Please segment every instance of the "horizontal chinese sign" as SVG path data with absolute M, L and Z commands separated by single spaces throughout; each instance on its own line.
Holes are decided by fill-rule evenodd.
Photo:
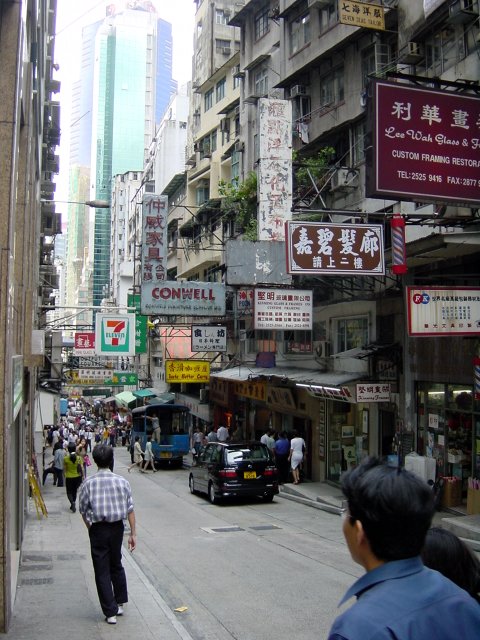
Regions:
M 95 332 L 75 332 L 74 337 L 74 341 L 73 356 L 95 356 Z
M 255 329 L 299 329 L 312 330 L 312 304 L 313 298 L 312 291 L 302 290 L 280 289 L 255 289 L 255 306 L 254 321 Z
M 461 335 L 480 335 L 480 288 L 465 288 L 415 287 L 407 287 L 408 330 L 409 336 L 438 336 Z
M 166 383 L 208 383 L 210 380 L 210 362 L 205 361 L 185 360 L 167 360 L 165 364 L 166 378 Z
M 234 383 L 234 393 L 238 396 L 249 398 L 260 401 L 265 402 L 267 397 L 266 390 L 266 383 L 264 382 L 239 381 Z
M 159 285 L 143 281 L 141 292 L 141 310 L 144 315 L 178 315 L 201 316 L 223 316 L 225 312 L 225 285 L 218 283 L 213 283 L 186 281 L 187 282 L 166 281 Z
M 370 274 L 381 275 L 385 273 L 384 254 L 383 226 L 373 224 L 349 224 L 306 222 L 287 222 L 286 228 L 287 242 L 287 272 L 294 274 L 319 274 L 340 275 L 345 274 L 366 275 Z
M 225 352 L 227 349 L 227 331 L 225 326 L 221 326 L 209 325 L 201 326 L 193 325 L 191 331 L 191 350 L 194 352 L 206 351 L 211 352 Z
M 389 383 L 360 383 L 356 385 L 356 394 L 357 402 L 390 402 L 391 396 L 391 388 Z
M 98 385 L 103 386 L 107 385 L 112 386 L 130 386 L 137 385 L 138 381 L 138 377 L 136 373 L 125 372 L 121 371 L 114 371 L 107 369 L 76 369 L 71 371 L 66 375 L 70 384 L 85 386 L 85 385 L 92 386 Z
M 339 22 L 348 25 L 379 30 L 385 30 L 385 19 L 384 8 L 378 5 L 355 1 L 347 0 L 343 0 L 338 2 Z
M 135 318 L 134 314 L 108 314 L 98 313 L 95 318 L 95 351 L 96 355 L 116 355 L 120 356 L 125 355 L 135 355 Z
M 440 91 L 380 81 L 373 81 L 371 108 L 368 118 L 368 126 L 372 131 L 371 157 L 366 159 L 371 162 L 374 170 L 367 172 L 367 196 L 407 199 L 433 200 L 437 202 L 478 205 L 480 201 L 480 97 L 449 91 Z

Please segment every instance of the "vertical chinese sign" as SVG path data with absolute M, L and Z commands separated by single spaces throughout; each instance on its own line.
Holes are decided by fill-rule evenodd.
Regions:
M 259 240 L 266 240 L 285 241 L 285 222 L 291 219 L 292 195 L 292 110 L 290 101 L 273 99 L 259 99 L 259 159 L 258 182 L 258 228 Z
M 167 231 L 168 197 L 152 194 L 144 194 L 142 202 L 142 239 L 141 262 L 141 296 L 143 309 L 143 297 L 149 297 L 152 289 L 165 283 L 167 275 Z
M 148 317 L 141 314 L 141 299 L 140 295 L 128 294 L 127 299 L 128 308 L 135 307 L 135 348 L 136 354 L 145 353 L 147 352 L 147 325 Z

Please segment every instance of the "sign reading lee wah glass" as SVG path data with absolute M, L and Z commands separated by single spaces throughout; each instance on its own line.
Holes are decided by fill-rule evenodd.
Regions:
M 440 336 L 463 335 L 480 335 L 480 288 L 461 288 L 453 287 L 449 288 L 431 287 L 407 287 L 408 331 L 410 336 Z
M 312 330 L 312 304 L 313 298 L 312 291 L 302 290 L 278 289 L 255 289 L 255 302 L 254 319 L 255 329 L 297 329 Z
M 381 225 L 365 224 L 348 224 L 305 222 L 286 222 L 287 248 L 287 272 L 293 274 L 328 274 L 332 275 L 347 274 L 364 275 L 373 274 L 377 275 L 385 273 L 384 260 L 384 254 L 383 229 Z
M 478 205 L 480 199 L 480 97 L 448 91 L 433 90 L 380 81 L 373 81 L 369 115 L 367 121 L 372 133 L 372 144 L 368 153 L 367 162 L 372 164 L 374 170 L 367 172 L 367 196 L 407 199 L 433 200 L 437 202 Z

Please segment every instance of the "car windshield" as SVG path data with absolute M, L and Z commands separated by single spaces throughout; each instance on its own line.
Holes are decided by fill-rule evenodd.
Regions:
M 253 445 L 249 447 L 227 449 L 226 455 L 227 455 L 227 464 L 235 464 L 239 462 L 247 460 L 250 461 L 256 460 L 265 461 L 269 461 L 269 456 L 267 448 L 264 445 L 260 444 L 258 445 Z

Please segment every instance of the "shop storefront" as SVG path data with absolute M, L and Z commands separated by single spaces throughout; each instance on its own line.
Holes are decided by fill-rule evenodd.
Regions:
M 456 477 L 462 481 L 462 500 L 466 497 L 468 476 L 480 477 L 480 401 L 474 399 L 473 386 L 461 384 L 451 384 L 418 382 L 416 393 L 418 424 L 417 423 L 418 440 L 417 449 L 420 454 L 436 458 L 437 476 Z

